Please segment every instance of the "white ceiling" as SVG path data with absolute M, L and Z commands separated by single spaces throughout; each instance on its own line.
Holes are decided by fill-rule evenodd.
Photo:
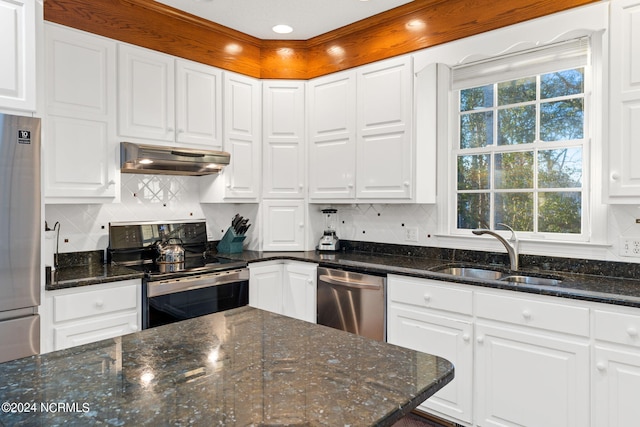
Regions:
M 241 0 L 155 0 L 164 4 L 261 39 L 306 40 L 363 19 L 411 2 L 412 0 Z M 278 34 L 272 31 L 272 27 L 278 24 L 285 24 L 294 28 L 291 34 Z

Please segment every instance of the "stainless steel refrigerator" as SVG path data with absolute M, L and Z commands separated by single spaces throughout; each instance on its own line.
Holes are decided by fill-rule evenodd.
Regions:
M 38 307 L 40 303 L 40 273 L 41 198 L 40 147 L 40 119 L 36 118 L 0 114 L 0 362 L 40 353 L 40 319 L 38 313 Z

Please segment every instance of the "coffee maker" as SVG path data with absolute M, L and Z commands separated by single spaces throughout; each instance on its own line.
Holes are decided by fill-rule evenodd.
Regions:
M 338 221 L 337 214 L 337 209 L 331 208 L 323 209 L 321 211 L 325 218 L 325 229 L 317 247 L 318 251 L 338 251 L 340 248 L 340 241 L 336 234 L 336 230 Z

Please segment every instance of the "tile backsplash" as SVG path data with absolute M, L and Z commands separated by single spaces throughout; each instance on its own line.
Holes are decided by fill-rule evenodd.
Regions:
M 238 212 L 253 224 L 248 234 L 245 247 L 254 250 L 260 249 L 259 204 L 199 204 L 199 177 L 191 177 L 122 174 L 122 202 L 110 204 L 46 204 L 45 209 L 45 218 L 50 228 L 58 221 L 60 225 L 59 251 L 63 253 L 106 249 L 108 245 L 109 222 L 199 219 L 206 218 L 209 240 L 220 240 L 229 225 L 233 216 Z M 477 249 L 469 245 L 469 239 L 452 242 L 437 236 L 438 224 L 438 208 L 434 205 L 419 205 L 371 204 L 365 203 L 332 205 L 338 209 L 339 222 L 337 231 L 340 238 L 348 240 L 432 247 L 459 247 L 463 249 Z M 640 206 L 610 206 L 608 214 L 608 241 L 599 247 L 593 256 L 585 255 L 579 256 L 610 261 L 640 262 L 640 258 L 622 257 L 618 255 L 620 236 L 640 238 L 640 225 L 635 220 L 640 217 Z M 312 205 L 311 212 L 310 241 L 307 247 L 314 247 L 324 227 L 323 218 L 316 212 L 325 205 Z M 407 241 L 407 230 L 416 231 L 417 241 Z M 562 256 L 566 256 L 566 245 L 558 250 Z M 540 255 L 558 256 L 559 254 L 534 253 Z
M 107 248 L 109 223 L 123 221 L 153 221 L 160 220 L 175 221 L 189 219 L 206 219 L 210 240 L 219 240 L 230 223 L 233 216 L 238 212 L 249 219 L 253 225 L 247 239 L 247 247 L 258 249 L 258 228 L 256 221 L 258 210 L 258 204 L 230 204 L 200 205 L 199 200 L 199 177 L 147 175 L 122 174 L 122 194 L 120 203 L 106 204 L 46 204 L 45 209 L 45 220 L 52 229 L 56 222 L 60 222 L 59 249 L 61 253 L 97 250 Z

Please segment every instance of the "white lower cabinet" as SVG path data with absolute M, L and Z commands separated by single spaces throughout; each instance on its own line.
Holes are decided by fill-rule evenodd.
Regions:
M 463 425 L 484 426 L 545 426 L 579 427 L 591 425 L 590 374 L 590 308 L 585 304 L 569 302 L 556 298 L 497 290 L 480 290 L 470 286 L 432 280 L 388 275 L 388 342 L 444 357 L 455 365 L 455 379 L 420 406 L 422 410 Z
M 630 311 L 616 312 L 608 310 L 596 310 L 594 315 L 595 334 L 596 338 L 592 374 L 592 380 L 594 395 L 594 427 L 602 426 L 619 427 L 637 425 L 640 419 L 640 406 L 637 399 L 640 394 L 640 315 Z
M 479 323 L 476 326 L 476 366 L 477 426 L 540 426 L 577 427 L 589 425 L 589 347 L 587 341 L 575 342 L 556 337 L 550 337 L 514 328 L 498 328 Z
M 317 264 L 304 262 L 275 260 L 249 264 L 250 275 L 249 292 L 249 305 L 254 307 L 314 323 L 316 322 L 316 297 L 317 275 Z
M 441 416 L 469 423 L 472 422 L 473 351 L 472 294 L 471 290 L 452 287 L 447 283 L 429 280 L 389 275 L 387 283 L 387 342 L 442 357 L 453 363 L 455 367 L 455 377 L 453 381 L 422 404 L 419 409 Z
M 306 263 L 287 261 L 283 266 L 284 279 L 283 286 L 283 314 L 298 319 L 313 323 L 316 323 L 317 319 L 316 311 L 317 311 L 316 301 L 317 285 L 317 264 Z
M 282 305 L 283 273 L 282 262 L 277 261 L 271 262 L 262 262 L 249 264 L 250 277 L 249 282 L 249 305 L 253 307 L 281 314 L 283 310 Z
M 67 348 L 119 336 L 140 330 L 141 304 L 141 284 L 139 279 L 51 291 L 45 294 L 43 330 L 43 353 Z

